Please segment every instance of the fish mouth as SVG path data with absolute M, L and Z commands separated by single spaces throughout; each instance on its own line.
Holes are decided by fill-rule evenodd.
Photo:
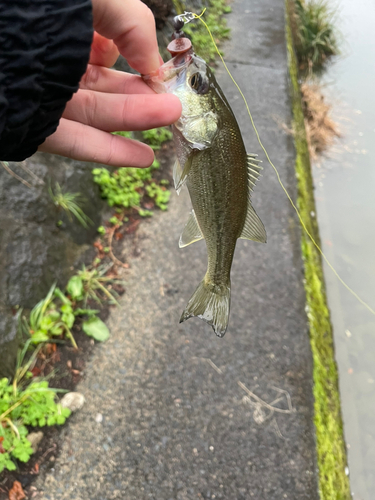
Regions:
M 189 50 L 172 58 L 161 66 L 153 73 L 146 75 L 141 75 L 146 84 L 157 93 L 172 93 L 175 88 L 183 83 L 185 78 L 185 73 L 192 61 L 194 54 L 191 48 Z

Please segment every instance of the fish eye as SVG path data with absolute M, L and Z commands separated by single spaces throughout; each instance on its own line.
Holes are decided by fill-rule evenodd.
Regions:
M 207 79 L 199 72 L 197 72 L 192 75 L 190 79 L 190 85 L 196 92 L 200 94 L 206 94 L 209 88 L 209 83 Z
M 196 73 L 194 74 L 193 74 L 190 80 L 190 85 L 193 89 L 198 90 L 200 84 L 202 80 L 200 73 Z

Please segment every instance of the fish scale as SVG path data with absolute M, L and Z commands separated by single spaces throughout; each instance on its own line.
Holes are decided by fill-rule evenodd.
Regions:
M 187 180 L 187 185 L 193 206 L 203 235 L 206 241 L 209 261 L 206 282 L 214 283 L 220 285 L 228 284 L 230 280 L 230 271 L 237 238 L 240 236 L 245 221 L 248 196 L 246 153 L 244 147 L 238 148 L 243 157 L 243 161 L 233 163 L 232 147 L 236 146 L 233 142 L 230 127 L 224 127 L 218 133 L 210 149 L 202 152 L 194 159 Z M 226 168 L 218 168 L 222 163 Z

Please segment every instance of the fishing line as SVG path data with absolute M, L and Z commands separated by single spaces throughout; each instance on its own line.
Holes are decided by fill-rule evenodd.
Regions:
M 200 15 L 193 13 L 185 13 L 179 16 L 184 22 L 189 22 L 193 19 L 199 19 L 203 24 L 208 32 L 216 51 L 220 58 L 224 67 L 240 94 L 244 102 L 259 144 L 263 151 L 269 163 L 275 172 L 279 183 L 298 217 L 303 229 L 326 263 L 336 277 L 343 286 L 364 306 L 375 316 L 375 310 L 369 305 L 344 281 L 330 262 L 312 235 L 307 228 L 297 207 L 293 201 L 281 179 L 280 175 L 277 168 L 271 160 L 267 151 L 262 142 L 246 99 L 242 91 L 232 75 L 225 62 L 219 50 L 212 34 L 206 22 L 202 18 L 202 17 L 206 10 L 205 8 Z

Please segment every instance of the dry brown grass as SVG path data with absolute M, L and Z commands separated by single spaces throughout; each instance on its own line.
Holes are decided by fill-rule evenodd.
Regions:
M 311 160 L 315 160 L 333 144 L 335 138 L 340 136 L 337 125 L 330 116 L 331 106 L 325 102 L 320 86 L 316 83 L 302 82 L 301 89 L 306 132 Z

